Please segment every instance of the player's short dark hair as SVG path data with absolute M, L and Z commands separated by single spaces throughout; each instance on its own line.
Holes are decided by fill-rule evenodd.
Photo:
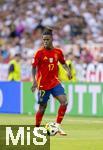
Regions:
M 43 34 L 44 35 L 51 35 L 52 37 L 52 28 L 50 27 L 46 27 L 45 29 L 44 27 Z
M 16 53 L 15 56 L 17 57 L 21 57 L 21 53 Z

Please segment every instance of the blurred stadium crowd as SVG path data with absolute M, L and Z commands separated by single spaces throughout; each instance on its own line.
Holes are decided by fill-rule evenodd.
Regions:
M 69 54 L 72 55 L 72 59 L 80 63 L 84 63 L 88 64 L 92 62 L 98 62 L 103 63 L 103 0 L 0 0 L 0 64 L 7 64 L 17 52 L 21 53 L 22 59 L 22 63 L 26 65 L 30 65 L 33 54 L 42 43 L 41 34 L 45 26 L 51 26 L 54 30 L 54 45 L 59 46 L 64 50 L 64 54 L 69 56 Z

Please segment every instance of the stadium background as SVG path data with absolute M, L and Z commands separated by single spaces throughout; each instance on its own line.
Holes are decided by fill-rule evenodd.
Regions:
M 67 56 L 72 59 L 74 65 L 77 72 L 78 83 L 69 83 L 71 84 L 64 83 L 65 88 L 68 96 L 69 103 L 66 116 L 64 120 L 63 125 L 64 129 L 68 132 L 67 138 L 62 138 L 58 136 L 51 139 L 52 140 L 51 149 L 57 150 L 59 145 L 61 141 L 65 144 L 60 146 L 65 149 L 68 147 L 72 150 L 82 150 L 80 149 L 89 150 L 102 150 L 103 148 L 103 89 L 103 0 L 61 0 L 57 1 L 53 0 L 37 0 L 0 0 L 0 114 L 0 124 L 34 124 L 34 119 L 33 114 L 37 109 L 36 98 L 36 94 L 32 94 L 30 90 L 31 82 L 31 62 L 33 55 L 36 51 L 38 47 L 42 44 L 41 35 L 42 31 L 45 26 L 51 26 L 54 30 L 54 45 L 63 49 L 63 53 Z M 14 56 L 18 52 L 22 54 L 21 63 L 21 81 L 12 83 L 8 82 L 7 79 L 9 62 Z M 47 109 L 46 116 L 43 123 L 45 123 L 49 121 L 53 121 L 58 107 L 58 103 L 55 104 L 55 102 L 51 96 L 51 101 Z

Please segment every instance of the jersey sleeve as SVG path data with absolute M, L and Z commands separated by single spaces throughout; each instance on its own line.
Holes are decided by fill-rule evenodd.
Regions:
M 37 51 L 34 55 L 34 57 L 32 59 L 32 67 L 34 67 L 38 66 L 39 61 L 40 57 L 40 53 L 38 52 Z
M 59 61 L 61 64 L 65 64 L 65 59 L 63 54 L 61 50 L 60 49 L 59 57 Z
M 11 64 L 9 68 L 9 71 L 8 72 L 10 73 L 14 71 L 14 64 Z

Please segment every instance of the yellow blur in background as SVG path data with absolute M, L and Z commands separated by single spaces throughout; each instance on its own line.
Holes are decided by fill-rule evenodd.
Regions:
M 68 77 L 67 71 L 66 71 L 60 63 L 59 63 L 58 67 L 59 65 L 59 69 L 58 76 L 59 80 L 61 80 L 63 82 L 76 82 L 77 81 L 76 76 L 76 71 L 73 65 L 71 60 L 67 60 L 66 63 L 69 67 L 71 71 L 72 77 L 71 81 Z

